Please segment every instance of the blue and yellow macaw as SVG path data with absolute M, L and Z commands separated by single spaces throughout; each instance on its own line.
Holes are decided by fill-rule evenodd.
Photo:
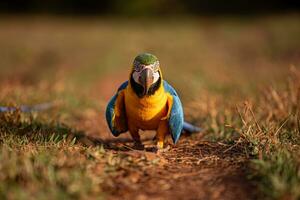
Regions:
M 170 133 L 175 145 L 178 140 L 182 131 L 191 132 L 200 132 L 199 128 L 185 122 L 181 101 L 175 89 L 163 79 L 158 59 L 153 55 L 148 53 L 144 53 L 137 56 L 134 60 L 129 79 L 120 86 L 116 94 L 112 97 L 107 106 L 106 113 L 106 118 L 109 128 L 114 136 L 119 136 L 120 134 L 128 131 L 133 139 L 136 147 L 143 147 L 140 139 L 139 130 L 156 130 L 157 148 L 159 149 L 163 149 L 164 145 L 165 136 Z

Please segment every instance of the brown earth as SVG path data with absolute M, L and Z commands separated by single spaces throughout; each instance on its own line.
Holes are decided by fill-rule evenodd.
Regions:
M 204 133 L 195 134 L 191 136 L 187 135 L 183 135 L 177 144 L 173 145 L 170 140 L 168 141 L 169 149 L 165 152 L 158 153 L 154 151 L 153 133 L 147 131 L 142 135 L 143 141 L 146 147 L 144 151 L 136 150 L 131 148 L 132 142 L 128 134 L 124 134 L 117 138 L 113 137 L 108 130 L 104 117 L 105 103 L 114 93 L 124 77 L 124 73 L 120 73 L 117 79 L 104 79 L 91 90 L 91 97 L 100 100 L 101 106 L 101 110 L 86 110 L 82 112 L 75 129 L 79 130 L 83 130 L 88 137 L 84 137 L 79 140 L 86 145 L 95 145 L 94 141 L 104 144 L 106 151 L 115 152 L 130 156 L 138 160 L 146 159 L 156 164 L 144 166 L 140 168 L 126 168 L 120 169 L 118 174 L 113 178 L 111 182 L 107 182 L 104 187 L 108 199 L 135 199 L 139 200 L 150 199 L 218 199 L 223 200 L 230 199 L 257 199 L 257 189 L 255 185 L 247 179 L 249 167 L 249 159 L 244 152 L 244 147 L 240 145 L 233 146 L 219 142 L 204 141 L 203 137 Z M 122 147 L 126 147 L 126 151 L 118 149 L 125 149 Z
M 155 162 L 155 165 L 150 165 L 139 168 L 120 169 L 121 171 L 113 180 L 105 186 L 105 191 L 109 194 L 108 199 L 199 199 L 257 199 L 257 189 L 254 184 L 247 180 L 247 176 L 249 168 L 249 159 L 246 155 L 242 144 L 236 145 L 230 145 L 219 142 L 215 142 L 205 141 L 202 136 L 206 133 L 195 134 L 191 136 L 187 135 L 183 135 L 176 146 L 172 145 L 170 137 L 168 143 L 170 149 L 165 152 L 159 153 L 154 151 L 153 133 L 149 132 L 143 132 L 142 136 L 145 147 L 144 151 L 135 150 L 131 148 L 132 142 L 128 133 L 124 134 L 117 138 L 114 137 L 110 134 L 105 122 L 104 115 L 100 115 L 94 111 L 89 111 L 85 118 L 78 129 L 86 130 L 88 135 L 98 139 L 103 143 L 107 151 L 116 152 L 120 153 L 120 149 L 124 150 L 120 154 L 128 155 L 138 160 L 146 159 Z M 116 85 L 116 81 L 105 79 L 105 83 L 105 87 L 101 87 L 98 94 L 105 94 L 105 100 L 117 90 L 110 88 Z M 104 109 L 99 112 L 105 112 Z
M 112 195 L 108 199 L 120 199 L 120 197 L 127 199 L 255 199 L 255 186 L 250 183 L 246 178 L 247 172 L 247 160 L 241 153 L 241 147 L 229 149 L 230 147 L 221 143 L 214 143 L 202 141 L 198 137 L 191 139 L 191 137 L 186 137 L 181 140 L 176 147 L 174 146 L 168 151 L 164 153 L 158 154 L 150 152 L 143 152 L 134 150 L 127 152 L 132 156 L 140 157 L 144 156 L 150 159 L 160 158 L 160 163 L 156 166 L 151 167 L 142 171 L 128 171 L 121 176 L 116 178 L 114 183 L 108 189 Z

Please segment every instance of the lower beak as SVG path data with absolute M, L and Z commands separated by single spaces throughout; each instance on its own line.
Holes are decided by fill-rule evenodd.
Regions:
M 153 73 L 151 69 L 145 69 L 141 72 L 141 76 L 139 77 L 139 81 L 142 85 L 144 89 L 143 94 L 146 95 L 148 93 L 149 89 L 151 86 L 153 82 Z

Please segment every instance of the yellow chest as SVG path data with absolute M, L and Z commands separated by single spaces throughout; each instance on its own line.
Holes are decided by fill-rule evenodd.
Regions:
M 167 115 L 167 95 L 162 86 L 157 90 L 154 95 L 148 96 L 142 98 L 138 98 L 138 96 L 134 92 L 130 85 L 126 88 L 125 93 L 125 106 L 127 118 L 130 127 L 146 130 L 152 130 L 157 129 L 159 123 L 161 119 Z

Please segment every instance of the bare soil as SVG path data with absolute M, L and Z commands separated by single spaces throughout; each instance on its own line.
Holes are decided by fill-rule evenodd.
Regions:
M 169 136 L 167 143 L 169 147 L 167 151 L 159 153 L 155 151 L 155 143 L 152 139 L 154 134 L 153 132 L 142 132 L 142 136 L 145 147 L 145 151 L 136 150 L 132 148 L 132 141 L 128 133 L 123 134 L 117 138 L 111 136 L 105 124 L 99 122 L 105 122 L 104 118 L 98 115 L 98 119 L 92 114 L 90 114 L 91 119 L 85 119 L 88 123 L 81 123 L 87 127 L 82 126 L 83 130 L 88 130 L 87 134 L 93 138 L 97 138 L 97 141 L 104 144 L 106 151 L 117 152 L 126 155 L 133 157 L 135 162 L 137 160 L 145 159 L 156 164 L 144 166 L 137 168 L 125 168 L 121 169 L 117 176 L 113 178 L 112 182 L 106 184 L 105 191 L 109 194 L 108 199 L 202 199 L 257 199 L 257 189 L 255 185 L 246 178 L 249 171 L 249 159 L 244 152 L 244 147 L 242 144 L 238 145 L 231 145 L 219 142 L 204 141 L 202 133 L 191 135 L 183 135 L 177 144 L 173 145 Z M 89 144 L 89 139 L 82 142 Z
M 203 137 L 205 133 L 201 133 L 192 135 L 183 135 L 177 144 L 173 145 L 169 136 L 167 143 L 170 147 L 167 151 L 159 153 L 155 152 L 155 144 L 153 140 L 154 132 L 142 132 L 141 136 L 145 145 L 145 151 L 136 150 L 132 148 L 132 141 L 128 133 L 123 134 L 117 138 L 113 137 L 110 133 L 106 125 L 104 117 L 93 111 L 90 112 L 82 122 L 79 128 L 87 131 L 86 133 L 93 138 L 97 138 L 105 147 L 107 151 L 118 152 L 122 149 L 122 154 L 129 155 L 133 157 L 137 160 L 145 158 L 157 164 L 138 168 L 121 169 L 121 173 L 105 186 L 105 191 L 109 194 L 108 199 L 136 199 L 140 200 L 147 199 L 220 199 L 224 200 L 229 199 L 257 199 L 257 189 L 255 185 L 247 179 L 249 167 L 249 159 L 244 152 L 244 145 L 230 145 L 220 142 L 205 141 Z M 106 102 L 114 93 L 120 81 L 106 79 L 101 84 L 100 92 L 93 97 L 99 98 L 102 93 Z M 124 73 L 119 75 L 124 78 Z M 89 142 L 86 139 L 84 143 Z
M 114 184 L 108 189 L 112 195 L 108 199 L 120 199 L 120 197 L 127 199 L 255 199 L 255 187 L 246 179 L 248 160 L 240 153 L 242 150 L 238 148 L 227 149 L 231 148 L 221 143 L 215 143 L 202 141 L 199 137 L 185 137 L 175 146 L 166 152 L 158 154 L 153 152 L 144 152 L 133 150 L 126 152 L 137 157 L 143 156 L 152 159 L 160 158 L 159 164 L 142 171 L 128 171 L 116 179 Z

